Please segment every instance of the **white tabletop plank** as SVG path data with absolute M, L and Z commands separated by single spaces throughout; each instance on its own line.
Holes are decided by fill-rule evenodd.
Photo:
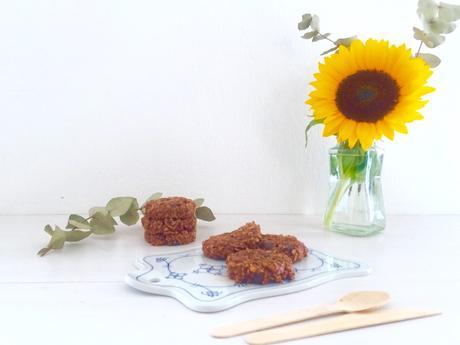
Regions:
M 460 216 L 434 216 L 390 217 L 387 228 L 381 235 L 368 238 L 354 238 L 323 231 L 318 217 L 295 216 L 223 215 L 213 224 L 201 223 L 196 244 L 180 247 L 151 247 L 143 241 L 141 228 L 137 226 L 130 228 L 121 227 L 113 236 L 91 238 L 40 258 L 35 255 L 36 251 L 46 244 L 48 237 L 41 229 L 45 223 L 65 224 L 66 216 L 0 216 L 1 241 L 0 251 L 0 344 L 92 344 L 110 343 L 115 344 L 244 344 L 241 337 L 219 340 L 208 337 L 209 331 L 218 325 L 308 306 L 330 302 L 348 291 L 366 289 L 383 289 L 392 293 L 392 306 L 443 310 L 444 314 L 438 317 L 330 335 L 308 340 L 291 342 L 290 344 L 308 344 L 367 343 L 378 344 L 399 343 L 403 340 L 421 344 L 459 344 L 460 304 L 460 274 L 457 266 L 460 261 Z M 211 314 L 201 314 L 189 310 L 172 298 L 143 294 L 123 284 L 124 273 L 131 269 L 132 261 L 139 256 L 194 247 L 211 234 L 231 230 L 251 219 L 259 222 L 265 232 L 295 234 L 311 247 L 336 256 L 366 262 L 374 268 L 373 274 L 365 277 L 335 281 L 303 292 L 245 303 L 227 311 Z

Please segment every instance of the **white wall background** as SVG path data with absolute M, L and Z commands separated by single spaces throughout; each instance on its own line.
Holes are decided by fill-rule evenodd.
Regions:
M 419 22 L 415 14 L 416 1 L 386 0 L 322 1 L 228 0 L 162 1 L 140 0 L 18 0 L 0 2 L 0 214 L 61 213 L 86 210 L 91 206 L 103 204 L 114 195 L 134 195 L 141 199 L 156 191 L 193 197 L 203 196 L 216 211 L 222 213 L 320 213 L 325 205 L 327 194 L 327 150 L 334 142 L 320 137 L 319 127 L 312 135 L 309 148 L 305 151 L 303 134 L 307 111 L 304 101 L 321 52 L 329 47 L 327 43 L 314 44 L 300 39 L 296 24 L 304 12 L 319 13 L 324 30 L 342 36 L 358 33 L 362 37 L 387 38 L 398 44 L 405 41 L 415 48 L 411 27 Z M 457 147 L 460 123 L 458 104 L 459 51 L 460 35 L 455 31 L 436 52 L 444 59 L 431 81 L 439 89 L 423 112 L 427 120 L 410 125 L 410 136 L 398 136 L 395 143 L 385 143 L 384 188 L 386 205 L 388 213 L 460 213 L 460 161 Z

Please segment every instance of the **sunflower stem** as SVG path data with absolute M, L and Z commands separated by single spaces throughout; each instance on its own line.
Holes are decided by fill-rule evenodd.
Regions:
M 352 182 L 350 178 L 341 178 L 334 189 L 332 197 L 329 202 L 324 218 L 324 224 L 329 230 L 331 227 L 333 218 L 336 209 L 346 191 L 350 186 Z

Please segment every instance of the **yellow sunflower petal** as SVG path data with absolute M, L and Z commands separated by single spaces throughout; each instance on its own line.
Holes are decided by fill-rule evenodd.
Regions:
M 392 140 L 394 139 L 394 131 L 391 126 L 390 124 L 383 119 L 379 121 L 378 121 L 376 125 L 383 134 L 384 135 L 389 139 Z
M 364 150 L 367 150 L 372 144 L 376 135 L 375 127 L 374 124 L 369 123 L 365 122 L 359 122 L 357 126 L 357 135 L 360 143 Z
M 348 119 L 344 121 L 339 131 L 339 139 L 340 141 L 344 141 L 348 140 L 356 128 L 356 122 L 352 120 L 348 120 Z
M 350 134 L 348 138 L 348 144 L 350 148 L 353 148 L 356 144 L 358 142 L 357 129 L 356 131 L 357 126 L 356 124 L 353 130 Z
M 338 131 L 344 119 L 343 117 L 340 117 L 333 121 L 326 124 L 325 124 L 323 132 L 323 136 L 327 137 L 328 136 L 332 135 L 337 134 Z
M 355 63 L 358 69 L 361 70 L 367 68 L 363 65 L 365 65 L 364 58 L 364 51 L 365 47 L 362 41 L 358 40 L 354 40 L 351 45 L 351 48 L 350 48 L 352 56 L 354 57 Z
M 407 134 L 408 132 L 407 126 L 403 123 L 399 122 L 393 122 L 391 125 L 394 130 L 399 132 L 403 134 Z

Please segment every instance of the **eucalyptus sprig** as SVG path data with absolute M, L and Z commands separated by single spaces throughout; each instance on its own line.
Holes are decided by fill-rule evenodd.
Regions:
M 431 49 L 432 49 L 444 43 L 445 39 L 444 35 L 453 32 L 457 26 L 454 22 L 460 19 L 460 5 L 449 4 L 442 2 L 438 3 L 432 0 L 419 0 L 418 5 L 417 13 L 422 22 L 423 30 L 413 26 L 414 38 L 420 41 L 419 47 L 415 56 L 421 58 L 429 65 L 433 68 L 438 66 L 442 60 L 439 57 L 433 54 L 423 53 L 420 52 L 423 45 Z
M 65 242 L 75 242 L 83 240 L 93 234 L 98 235 L 108 235 L 115 232 L 115 227 L 119 223 L 114 219 L 118 217 L 120 222 L 128 226 L 136 224 L 140 217 L 139 212 L 144 213 L 143 208 L 148 201 L 160 199 L 163 193 L 155 193 L 144 202 L 140 208 L 136 198 L 132 197 L 117 197 L 110 199 L 106 206 L 100 207 L 94 207 L 89 210 L 89 214 L 86 218 L 77 214 L 70 214 L 65 230 L 56 225 L 54 228 L 49 224 L 45 226 L 44 230 L 51 238 L 47 246 L 38 251 L 37 255 L 43 256 L 53 249 L 63 249 Z M 193 200 L 196 206 L 195 213 L 196 218 L 207 221 L 213 221 L 215 217 L 211 209 L 203 205 L 205 200 L 201 198 Z
M 358 37 L 354 36 L 336 39 L 335 41 L 328 37 L 332 34 L 330 33 L 324 33 L 324 34 L 320 32 L 320 17 L 314 14 L 307 13 L 302 16 L 302 20 L 298 24 L 298 29 L 301 31 L 307 30 L 309 28 L 312 30 L 307 32 L 300 38 L 310 39 L 315 42 L 322 40 L 326 40 L 330 42 L 335 46 L 321 53 L 321 55 L 325 55 L 333 52 L 337 50 L 341 45 L 348 47 L 352 44 L 351 43 Z
M 310 31 L 304 33 L 301 37 L 305 39 L 310 39 L 314 42 L 326 40 L 333 44 L 333 47 L 321 53 L 321 55 L 326 55 L 333 52 L 337 51 L 341 45 L 342 46 L 349 47 L 354 40 L 357 39 L 357 36 L 353 36 L 332 40 L 330 37 L 331 33 L 324 33 L 324 34 L 320 32 L 320 20 L 319 16 L 314 14 L 307 13 L 302 16 L 302 20 L 298 24 L 298 28 L 301 32 L 310 28 Z M 308 144 L 308 133 L 311 128 L 316 125 L 322 124 L 324 120 L 311 119 L 307 125 L 305 131 L 305 148 Z

